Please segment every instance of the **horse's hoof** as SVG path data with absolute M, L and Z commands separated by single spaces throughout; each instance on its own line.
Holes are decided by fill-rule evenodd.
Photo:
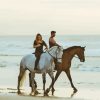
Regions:
M 44 92 L 44 96 L 49 96 L 48 93 Z
M 31 96 L 35 96 L 35 93 L 33 92 L 30 93 Z
M 75 87 L 74 92 L 75 93 L 78 91 Z
M 21 91 L 17 91 L 18 94 L 21 94 Z
M 45 92 L 47 95 L 49 93 L 49 89 L 47 88 Z
M 40 93 L 36 90 L 35 92 L 31 92 L 30 94 L 31 96 L 35 96 L 39 94 Z
M 40 94 L 39 93 L 36 89 L 35 94 L 36 95 Z

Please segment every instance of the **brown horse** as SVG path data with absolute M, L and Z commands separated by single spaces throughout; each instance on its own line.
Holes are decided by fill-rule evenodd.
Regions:
M 76 93 L 77 91 L 77 90 L 72 81 L 71 74 L 70 75 L 70 70 L 72 58 L 76 55 L 77 55 L 81 62 L 84 62 L 85 61 L 84 50 L 85 52 L 85 47 L 78 46 L 74 46 L 66 49 L 64 49 L 62 59 L 62 63 L 61 64 L 59 63 L 56 64 L 56 68 L 57 72 L 55 76 L 55 80 L 53 84 L 52 82 L 51 84 L 47 90 L 46 91 L 47 95 L 50 90 L 52 86 L 53 91 L 52 89 L 53 93 L 54 91 L 54 84 L 58 78 L 62 71 L 64 71 L 66 74 L 70 82 L 72 89 L 73 87 L 74 92 L 72 93 Z
M 83 62 L 85 61 L 84 50 L 85 52 L 85 47 L 77 46 L 73 46 L 68 48 L 63 50 L 62 61 L 62 63 L 54 63 L 56 64 L 55 67 L 57 71 L 57 72 L 55 76 L 55 80 L 53 84 L 52 82 L 51 84 L 48 89 L 47 89 L 45 94 L 49 95 L 48 94 L 48 93 L 50 90 L 52 86 L 52 94 L 53 94 L 55 89 L 54 88 L 54 84 L 58 78 L 62 71 L 64 71 L 66 74 L 71 84 L 71 86 L 73 89 L 74 90 L 73 93 L 76 93 L 77 91 L 77 90 L 72 81 L 71 75 L 70 72 L 71 62 L 73 58 L 73 56 L 74 58 L 76 54 L 82 63 Z M 37 88 L 37 84 L 34 79 L 34 83 Z M 30 81 L 30 85 L 31 87 L 31 83 Z

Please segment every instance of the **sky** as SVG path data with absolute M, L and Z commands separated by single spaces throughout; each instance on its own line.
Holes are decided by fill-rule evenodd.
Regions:
M 38 33 L 45 34 L 49 34 L 50 32 L 50 31 L 54 30 L 58 33 L 56 34 L 87 34 L 89 35 L 100 34 L 100 0 L 0 0 L 0 35 L 32 35 Z

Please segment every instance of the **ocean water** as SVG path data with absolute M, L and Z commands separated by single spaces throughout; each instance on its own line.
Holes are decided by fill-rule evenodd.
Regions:
M 30 53 L 31 53 L 35 50 L 32 47 L 34 39 L 35 39 L 35 36 L 0 36 L 0 56 L 7 56 L 11 55 L 12 56 L 16 56 L 20 55 L 18 56 L 24 55 Z M 77 46 L 75 45 L 82 46 L 86 46 L 86 52 L 85 50 L 86 56 L 100 56 L 100 36 L 98 35 L 88 35 L 90 36 L 86 35 L 59 35 L 57 36 L 56 37 L 56 41 L 65 48 L 72 46 Z M 43 38 L 46 42 L 48 45 L 49 36 L 47 35 L 43 35 Z
M 90 36 L 86 35 L 59 35 L 55 38 L 57 42 L 58 43 L 64 47 L 62 48 L 67 48 L 73 46 L 84 46 L 82 47 L 86 46 L 85 52 L 86 62 L 84 64 L 80 63 L 78 59 L 74 58 L 73 61 L 72 67 L 73 65 L 74 64 L 75 66 L 75 68 L 77 64 L 79 64 L 78 66 L 82 65 L 81 66 L 80 70 L 85 70 L 83 71 L 87 70 L 90 71 L 88 70 L 100 71 L 100 67 L 99 63 L 100 59 L 100 36 L 98 35 L 88 35 Z M 33 42 L 35 38 L 34 34 L 33 36 L 0 36 L 0 67 L 1 67 L 18 66 L 22 57 L 27 54 L 33 53 L 34 52 L 34 48 L 31 46 L 33 46 Z M 47 35 L 43 35 L 43 40 L 45 40 L 48 45 L 49 36 Z M 79 63 L 76 63 L 74 62 L 78 62 Z M 17 60 L 14 60 L 15 59 Z

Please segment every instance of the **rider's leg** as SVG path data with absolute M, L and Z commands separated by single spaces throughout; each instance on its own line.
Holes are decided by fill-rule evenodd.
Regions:
M 37 66 L 39 62 L 40 58 L 40 54 L 39 53 L 36 57 L 35 63 L 35 67 L 34 70 L 37 70 L 38 69 Z

